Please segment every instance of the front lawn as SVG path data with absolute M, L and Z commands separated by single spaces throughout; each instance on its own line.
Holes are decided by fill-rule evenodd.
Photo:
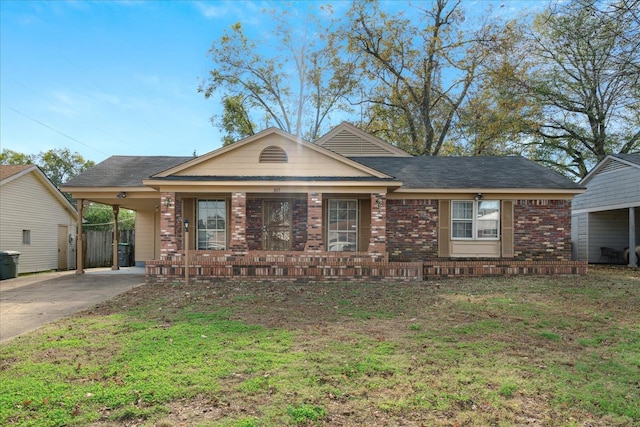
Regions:
M 640 424 L 640 270 L 593 268 L 586 277 L 533 277 L 435 280 L 413 283 L 222 283 L 210 285 L 146 285 L 82 313 L 0 345 L 0 425 L 35 426 L 89 425 L 94 426 L 128 425 L 269 426 L 277 425 L 406 426 L 521 425 L 546 426 L 631 426 Z

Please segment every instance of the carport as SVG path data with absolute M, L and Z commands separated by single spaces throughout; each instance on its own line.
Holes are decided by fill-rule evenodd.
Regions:
M 574 198 L 572 209 L 572 251 L 574 260 L 586 260 L 590 263 L 625 264 L 631 267 L 638 267 L 638 252 L 640 252 L 640 184 L 640 154 L 620 154 L 608 156 L 593 169 L 580 183 L 586 187 L 586 191 Z M 635 251 L 628 248 L 637 248 Z

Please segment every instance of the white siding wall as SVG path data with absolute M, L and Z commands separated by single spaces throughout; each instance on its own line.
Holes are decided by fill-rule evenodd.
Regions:
M 21 253 L 19 260 L 18 269 L 18 274 L 58 269 L 58 225 L 68 226 L 71 230 L 75 230 L 76 221 L 74 217 L 36 176 L 35 173 L 29 173 L 0 186 L 0 250 L 13 250 Z M 23 230 L 30 230 L 32 243 L 28 245 L 22 244 Z
M 621 251 L 628 246 L 628 207 L 636 206 L 636 224 L 640 205 L 640 169 L 618 161 L 614 159 L 610 159 L 600 172 L 593 176 L 586 184 L 587 189 L 584 193 L 574 197 L 572 203 L 572 229 L 573 255 L 575 259 L 598 263 L 601 257 L 600 247 L 610 247 Z
M 603 172 L 594 176 L 587 184 L 587 190 L 582 194 L 575 196 L 572 203 L 572 210 L 579 210 L 600 207 L 604 209 L 611 209 L 607 206 L 618 206 L 622 205 L 633 206 L 640 206 L 640 169 L 629 166 L 607 172 Z

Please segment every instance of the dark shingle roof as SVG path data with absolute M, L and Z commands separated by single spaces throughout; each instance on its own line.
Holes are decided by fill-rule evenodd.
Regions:
M 62 186 L 67 187 L 136 187 L 143 186 L 142 180 L 192 159 L 194 157 L 150 156 L 112 156 L 77 176 L 71 179 Z
M 484 156 L 472 157 L 460 157 L 428 156 L 407 158 L 371 157 L 354 157 L 353 160 L 403 181 L 403 188 L 412 189 L 420 189 L 501 188 L 542 189 L 581 189 L 582 187 L 565 177 L 532 161 L 519 156 L 495 157 Z
M 581 189 L 582 187 L 561 175 L 520 156 L 498 157 L 453 157 L 431 156 L 429 157 L 355 157 L 351 159 L 388 175 L 403 182 L 403 188 L 412 189 L 512 188 L 533 189 Z M 192 159 L 192 157 L 148 156 L 112 156 L 67 182 L 63 187 L 132 187 L 143 186 L 142 180 Z M 197 177 L 175 176 L 160 179 L 169 181 L 192 180 L 208 180 L 212 181 L 239 180 L 305 179 L 304 177 L 231 177 L 215 176 Z M 339 180 L 345 178 L 337 177 L 307 177 L 308 180 Z M 371 178 L 367 177 L 360 179 L 366 181 Z M 358 182 L 358 178 L 348 178 Z

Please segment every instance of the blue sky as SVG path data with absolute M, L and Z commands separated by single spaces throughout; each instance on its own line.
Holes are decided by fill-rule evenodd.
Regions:
M 87 159 L 99 162 L 112 155 L 181 155 L 202 154 L 220 148 L 220 132 L 208 121 L 212 115 L 220 112 L 217 99 L 206 99 L 196 92 L 198 85 L 212 66 L 206 52 L 231 24 L 242 22 L 245 28 L 261 29 L 269 23 L 261 10 L 284 4 L 270 1 L 122 1 L 113 2 L 1 0 L 0 8 L 0 148 L 31 154 L 55 148 L 68 148 Z M 502 12 L 511 14 L 523 9 L 545 5 L 543 1 L 496 1 Z M 306 8 L 323 2 L 292 2 L 295 8 Z M 350 1 L 333 2 L 335 9 L 347 9 Z M 472 7 L 484 7 L 487 3 L 478 0 L 465 2 Z

